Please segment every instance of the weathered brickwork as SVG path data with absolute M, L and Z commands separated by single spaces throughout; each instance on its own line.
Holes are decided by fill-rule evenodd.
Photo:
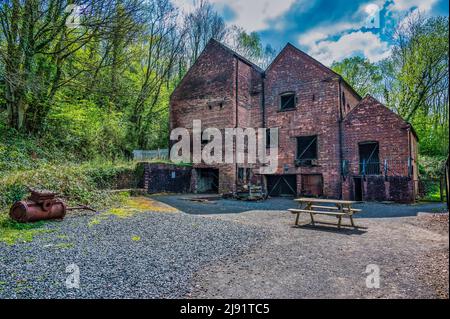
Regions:
M 396 166 L 398 176 L 408 176 L 409 180 L 416 179 L 417 140 L 410 125 L 371 97 L 361 98 L 341 77 L 292 45 L 288 44 L 265 71 L 254 65 L 218 42 L 212 40 L 173 93 L 170 103 L 170 128 L 182 127 L 192 129 L 192 120 L 201 120 L 203 127 L 230 128 L 261 128 L 279 128 L 279 151 L 277 175 L 296 174 L 297 194 L 301 194 L 306 180 L 322 180 L 322 196 L 337 198 L 354 198 L 353 176 L 359 176 L 358 164 L 350 165 L 348 173 L 344 178 L 342 160 L 359 163 L 358 143 L 366 141 L 378 141 L 380 145 L 380 159 L 391 159 L 404 164 Z M 219 170 L 219 193 L 235 192 L 240 185 L 237 172 L 239 167 L 251 167 L 253 172 L 252 183 L 265 183 L 264 177 L 256 175 L 258 167 L 254 165 L 220 164 L 216 165 L 194 164 L 194 169 L 215 168 Z M 363 182 L 365 198 L 373 200 L 398 200 L 401 196 L 390 189 L 390 181 L 381 176 L 382 182 L 378 179 L 369 181 L 366 177 Z M 317 158 L 309 165 L 297 165 L 297 137 L 317 136 Z M 288 92 L 295 95 L 295 107 L 288 110 L 280 110 L 281 95 Z M 410 179 L 407 163 L 409 156 L 412 160 L 414 176 Z M 407 198 L 414 198 L 415 187 L 402 187 L 409 190 Z
M 360 176 L 360 168 L 359 147 L 360 143 L 371 142 L 377 142 L 379 146 L 379 156 L 380 160 L 386 161 L 389 176 L 407 177 L 408 182 L 412 185 L 404 186 L 406 180 L 392 179 L 388 179 L 384 181 L 384 186 L 387 191 L 383 197 L 381 192 L 370 190 L 373 186 L 373 182 L 365 180 L 364 189 L 365 191 L 364 198 L 368 200 L 380 200 L 413 201 L 415 196 L 415 189 L 414 184 L 418 174 L 417 161 L 417 138 L 411 126 L 400 117 L 388 109 L 373 97 L 367 96 L 345 118 L 343 123 L 344 128 L 343 141 L 344 149 L 343 156 L 345 160 L 349 161 L 349 176 L 346 180 L 343 186 L 343 190 L 344 198 L 352 198 L 354 184 L 351 176 Z M 395 191 L 393 185 L 398 185 L 403 190 L 409 191 L 402 195 Z M 384 174 L 384 163 L 382 163 L 380 170 Z M 410 160 L 411 169 L 409 168 L 408 159 Z
M 339 197 L 340 189 L 339 150 L 339 137 L 337 133 L 339 122 L 339 83 L 338 76 L 292 46 L 287 46 L 266 72 L 265 88 L 266 100 L 267 128 L 279 128 L 279 159 L 278 174 L 297 174 L 297 192 L 301 193 L 301 174 L 323 174 L 323 193 L 331 197 Z M 297 137 L 317 135 L 318 153 L 318 161 L 315 167 L 296 167 L 295 163 L 297 143 Z M 280 111 L 280 95 L 286 92 L 295 92 L 296 100 L 295 110 Z

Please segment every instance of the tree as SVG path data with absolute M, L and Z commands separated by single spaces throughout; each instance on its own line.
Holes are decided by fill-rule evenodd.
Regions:
M 144 54 L 139 58 L 142 65 L 140 72 L 139 87 L 135 100 L 130 110 L 130 120 L 132 124 L 130 136 L 133 138 L 135 146 L 142 149 L 148 148 L 151 144 L 151 128 L 161 123 L 161 115 L 167 115 L 165 121 L 168 122 L 168 91 L 174 83 L 173 71 L 177 62 L 182 56 L 185 37 L 185 30 L 179 30 L 177 26 L 178 14 L 173 8 L 169 0 L 154 0 L 152 4 L 149 8 L 148 27 L 143 39 Z M 167 139 L 163 139 L 164 143 Z
M 380 68 L 375 64 L 371 63 L 368 59 L 357 56 L 353 57 L 347 58 L 339 62 L 334 62 L 331 67 L 335 72 L 339 74 L 362 96 L 369 94 L 376 96 L 379 96 L 381 92 L 380 88 L 382 77 Z
M 391 56 L 384 64 L 383 70 L 385 86 L 385 95 L 386 103 L 408 121 L 412 122 L 422 137 L 422 150 L 432 153 L 448 154 L 448 146 L 449 127 L 448 118 L 449 114 L 448 79 L 448 59 L 449 41 L 448 17 L 437 17 L 425 18 L 416 12 L 404 19 L 397 29 L 393 37 L 395 43 Z
M 257 32 L 252 32 L 248 34 L 244 29 L 236 26 L 232 26 L 230 30 L 227 37 L 227 42 L 230 47 L 238 53 L 249 60 L 264 68 L 268 66 L 277 54 L 277 51 L 269 45 L 263 46 L 260 36 Z
M 213 6 L 206 0 L 199 0 L 196 4 L 195 10 L 185 16 L 185 27 L 187 34 L 185 52 L 188 62 L 188 66 L 192 65 L 211 38 L 221 41 L 225 38 L 227 31 L 223 18 L 215 11 Z

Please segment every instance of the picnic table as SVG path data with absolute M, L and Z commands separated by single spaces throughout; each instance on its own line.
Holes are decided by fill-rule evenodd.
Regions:
M 333 216 L 337 217 L 338 221 L 337 227 L 340 229 L 342 225 L 342 218 L 347 216 L 350 220 L 351 226 L 355 228 L 359 228 L 355 224 L 353 218 L 353 214 L 360 212 L 362 210 L 353 208 L 351 206 L 357 202 L 345 200 L 324 199 L 314 198 L 299 198 L 294 200 L 294 201 L 298 203 L 299 207 L 295 209 L 289 209 L 287 210 L 296 215 L 295 225 L 298 226 L 299 217 L 301 213 L 309 214 L 311 218 L 311 224 L 315 226 L 315 223 L 330 224 L 322 221 L 317 221 L 314 219 L 314 215 L 326 215 Z

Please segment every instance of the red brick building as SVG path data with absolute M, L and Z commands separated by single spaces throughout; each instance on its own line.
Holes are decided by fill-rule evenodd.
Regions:
M 247 128 L 279 128 L 279 145 L 278 168 L 272 175 L 258 175 L 258 165 L 219 164 L 215 165 L 193 164 L 194 192 L 215 191 L 220 193 L 235 192 L 247 184 L 260 184 L 272 195 L 306 195 L 364 200 L 414 201 L 416 191 L 415 182 L 417 174 L 417 137 L 411 125 L 370 96 L 363 99 L 337 74 L 300 50 L 288 43 L 267 69 L 263 70 L 219 42 L 211 40 L 197 60 L 187 73 L 173 93 L 170 102 L 170 129 L 181 127 L 192 129 L 193 120 L 202 120 L 202 128 L 213 127 L 221 129 L 238 127 Z

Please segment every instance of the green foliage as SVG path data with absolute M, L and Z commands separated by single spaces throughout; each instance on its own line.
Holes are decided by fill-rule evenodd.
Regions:
M 436 179 L 444 175 L 445 165 L 447 157 L 443 156 L 435 156 L 421 155 L 419 159 L 419 172 L 421 176 L 425 178 Z
M 339 74 L 363 97 L 368 94 L 375 96 L 377 96 L 380 91 L 380 86 L 382 78 L 381 71 L 377 65 L 372 63 L 367 59 L 357 56 L 353 57 L 347 58 L 339 62 L 334 62 L 331 67 L 335 72 Z
M 7 173 L 0 177 L 0 208 L 6 209 L 14 202 L 22 199 L 28 194 L 27 187 L 36 188 L 47 189 L 58 192 L 62 196 L 68 200 L 70 204 L 88 204 L 94 207 L 100 208 L 118 199 L 116 196 L 109 193 L 105 190 L 113 188 L 119 183 L 122 178 L 117 178 L 120 176 L 129 175 L 131 183 L 135 181 L 134 164 L 130 163 L 94 162 L 89 162 L 81 164 L 56 165 L 46 164 L 37 169 Z
M 0 243 L 5 243 L 9 245 L 20 243 L 28 242 L 32 241 L 33 237 L 39 234 L 45 233 L 50 231 L 43 228 L 45 223 L 41 221 L 33 223 L 19 223 L 9 218 L 9 216 L 5 213 L 0 213 Z
M 116 111 L 108 111 L 100 107 L 91 101 L 81 100 L 75 104 L 71 102 L 58 101 L 50 111 L 46 125 L 45 139 L 50 142 L 56 147 L 65 150 L 65 153 L 73 154 L 73 156 L 79 160 L 86 160 L 98 157 L 114 158 L 115 154 L 121 155 L 126 133 L 123 121 L 123 114 Z
M 332 66 L 333 70 L 342 75 L 347 82 L 354 87 L 359 94 L 363 96 L 368 93 L 374 96 L 413 125 L 420 139 L 420 154 L 440 158 L 448 155 L 449 147 L 448 52 L 449 48 L 448 35 L 448 17 L 436 17 L 424 18 L 417 14 L 412 14 L 399 25 L 393 38 L 394 44 L 391 56 L 377 64 L 370 63 L 368 60 L 358 57 L 347 58 L 340 62 L 335 62 Z

